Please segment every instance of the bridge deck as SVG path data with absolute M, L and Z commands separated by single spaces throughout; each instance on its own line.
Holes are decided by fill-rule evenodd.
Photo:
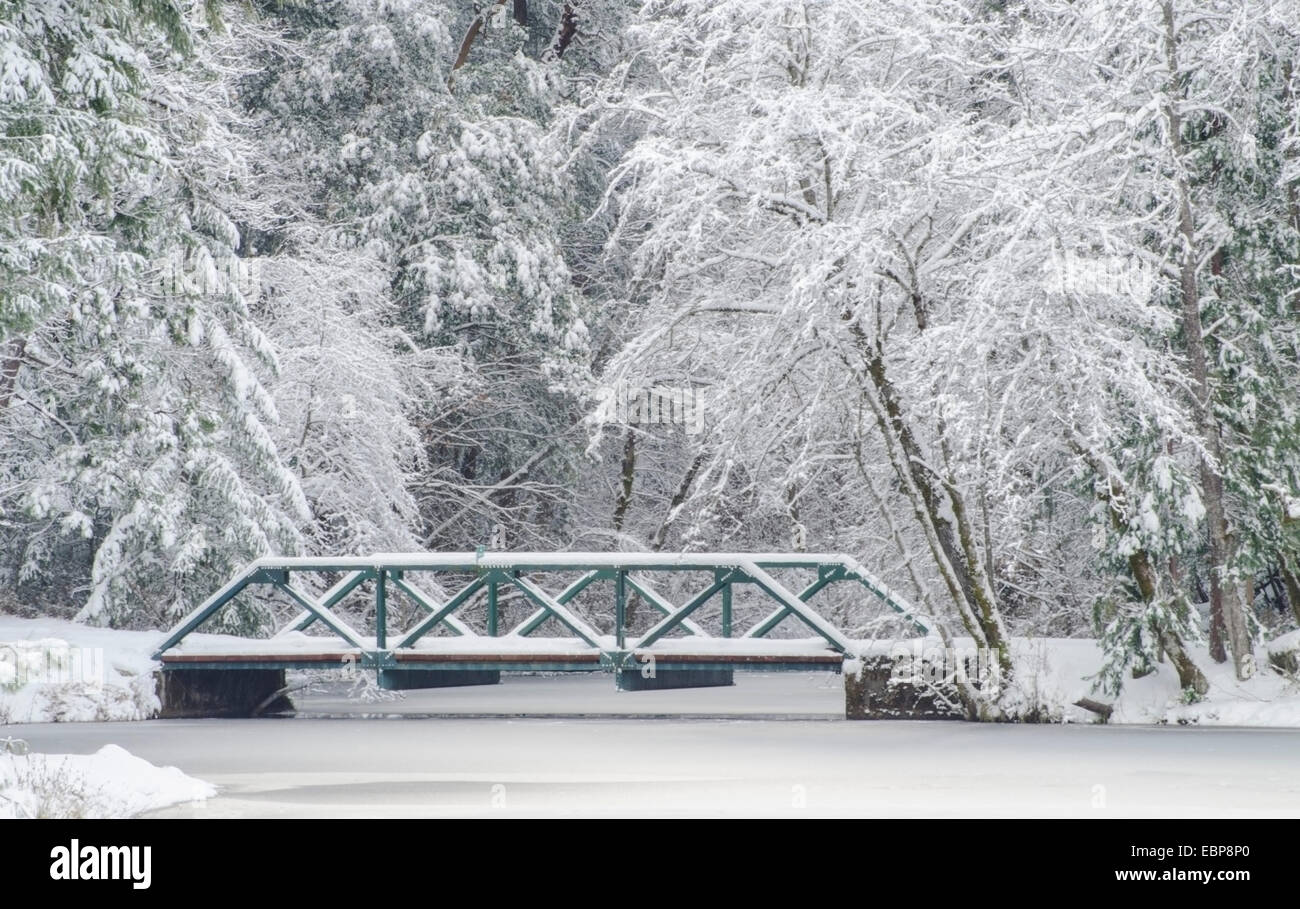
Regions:
M 817 639 L 782 640 L 710 639 L 696 641 L 689 638 L 662 640 L 653 648 L 630 647 L 619 652 L 612 637 L 599 648 L 587 647 L 578 639 L 533 639 L 509 636 L 425 639 L 410 649 L 351 648 L 335 646 L 329 639 L 299 635 L 257 640 L 198 634 L 179 647 L 160 655 L 164 669 L 198 669 L 274 668 L 329 669 L 349 666 L 396 669 L 499 669 L 503 671 L 590 671 L 640 667 L 652 661 L 659 668 L 784 670 L 823 669 L 840 672 L 844 657 Z

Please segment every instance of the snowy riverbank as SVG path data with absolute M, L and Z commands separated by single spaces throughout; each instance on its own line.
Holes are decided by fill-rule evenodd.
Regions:
M 1300 727 L 1300 684 L 1274 670 L 1261 652 L 1259 672 L 1250 680 L 1239 683 L 1229 665 L 1214 663 L 1205 647 L 1193 646 L 1188 649 L 1211 683 L 1210 693 L 1198 703 L 1186 703 L 1173 667 L 1167 663 L 1159 664 L 1154 672 L 1139 679 L 1127 678 L 1118 698 L 1094 691 L 1092 679 L 1103 661 L 1097 642 L 1089 639 L 1017 639 L 1016 663 L 1019 675 L 1018 686 L 1053 715 L 1068 721 L 1094 722 L 1097 716 L 1074 705 L 1082 697 L 1113 705 L 1110 724 L 1165 724 Z
M 28 619 L 0 615 L 0 723 L 120 721 L 147 719 L 156 713 L 160 706 L 152 673 L 156 666 L 150 655 L 164 637 L 162 633 L 111 630 L 52 618 Z
M 0 819 L 27 818 L 115 818 L 130 817 L 169 806 L 208 799 L 217 794 L 214 786 L 188 776 L 175 767 L 158 767 L 110 743 L 92 754 L 12 754 L 0 745 Z

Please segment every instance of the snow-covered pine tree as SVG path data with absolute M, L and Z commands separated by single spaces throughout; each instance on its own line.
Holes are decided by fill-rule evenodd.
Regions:
M 37 272 L 14 327 L 22 329 L 4 415 L 12 483 L 6 489 L 10 565 L 23 595 L 45 601 L 54 594 L 81 600 L 80 618 L 151 625 L 189 607 L 245 561 L 273 550 L 294 550 L 309 507 L 269 432 L 278 415 L 261 379 L 275 369 L 274 352 L 248 310 L 255 290 L 238 267 L 239 231 L 221 203 L 241 175 L 201 84 L 220 77 L 206 71 L 194 29 L 210 27 L 205 8 L 164 3 L 24 4 L 7 7 L 6 32 L 38 67 L 23 69 L 33 134 L 45 116 L 52 132 L 40 140 L 56 151 L 24 186 L 17 246 L 34 248 L 30 237 L 50 237 L 49 249 L 81 250 L 56 268 Z M 248 629 L 258 616 L 234 613 L 233 624 Z

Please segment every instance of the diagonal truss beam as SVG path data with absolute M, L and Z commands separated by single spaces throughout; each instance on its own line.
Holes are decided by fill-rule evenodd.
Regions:
M 639 593 L 649 604 L 663 615 L 671 615 L 674 609 L 673 605 L 645 583 L 636 579 L 632 574 L 628 573 L 626 577 L 627 584 Z M 705 637 L 711 636 L 703 628 L 689 618 L 683 618 L 679 625 L 693 635 Z
M 565 625 L 592 647 L 600 647 L 598 631 L 574 613 L 527 578 L 509 575 L 508 579 L 531 599 Z
M 162 653 L 174 646 L 181 640 L 223 607 L 248 585 L 257 568 L 255 564 L 237 575 L 211 596 L 200 604 L 178 624 L 164 642 L 157 649 L 152 657 L 155 661 L 161 658 Z
M 403 582 L 403 592 L 417 599 L 430 613 L 399 640 L 393 649 L 408 648 L 443 621 L 482 589 L 487 582 L 487 576 L 479 576 L 440 607 L 435 607 L 433 603 Z
M 430 597 L 421 590 L 413 586 L 403 578 L 390 576 L 389 581 L 419 606 L 430 613 L 437 612 L 438 608 Z M 456 616 L 449 613 L 443 617 L 442 623 L 449 627 L 457 636 L 476 637 L 479 635 Z
M 329 610 L 367 579 L 369 572 L 362 570 L 346 575 L 324 593 L 317 604 Z M 303 631 L 315 622 L 319 616 L 310 610 L 303 610 L 275 633 L 272 637 L 280 637 L 292 631 Z
M 917 630 L 926 635 L 934 634 L 934 630 L 929 619 L 916 613 L 902 596 L 897 594 L 879 579 L 865 569 L 857 560 L 845 557 L 843 561 L 844 567 L 844 578 L 857 581 L 887 605 L 910 621 Z
M 856 581 L 911 623 L 920 633 L 928 635 L 934 632 L 928 620 L 914 612 L 901 598 L 854 560 L 843 558 L 843 566 L 837 566 L 828 572 L 824 570 L 817 580 L 809 584 L 797 597 L 806 603 L 822 589 L 832 583 L 843 581 Z M 771 631 L 793 612 L 782 604 L 766 616 L 743 636 L 747 638 L 761 638 Z
M 314 600 L 291 584 L 292 583 L 275 583 L 275 587 L 285 592 L 307 611 L 312 613 L 329 628 L 356 648 L 364 651 L 368 649 L 358 632 L 336 615 L 324 604 L 324 600 Z
M 762 638 L 780 624 L 787 617 L 793 613 L 785 604 L 777 607 L 741 637 L 748 638 Z M 797 594 L 800 601 L 807 602 L 826 586 L 841 577 L 838 572 L 824 573 Z
M 637 641 L 634 647 L 639 648 L 648 647 L 668 632 L 682 623 L 689 615 L 706 602 L 715 594 L 731 583 L 735 576 L 735 571 L 730 571 L 716 578 L 712 584 L 681 607 L 674 609 Z
M 839 652 L 846 653 L 851 650 L 851 642 L 837 629 L 766 571 L 758 567 L 752 560 L 745 560 L 738 566 L 749 578 L 753 583 L 788 609 Z
M 587 573 L 569 585 L 555 597 L 557 603 L 566 604 L 589 586 L 593 582 L 600 579 L 602 572 L 598 570 L 594 570 Z M 540 607 L 509 633 L 513 635 L 527 636 L 540 627 L 551 614 L 547 608 Z

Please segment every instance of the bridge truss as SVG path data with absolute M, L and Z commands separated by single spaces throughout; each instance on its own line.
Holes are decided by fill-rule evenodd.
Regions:
M 327 668 L 343 664 L 376 671 L 383 687 L 440 687 L 457 673 L 498 673 L 502 671 L 608 671 L 632 678 L 675 678 L 707 684 L 729 684 L 731 670 L 839 670 L 854 643 L 809 603 L 832 584 L 856 584 L 928 635 L 931 623 L 851 557 L 837 554 L 691 553 L 687 554 L 480 552 L 396 554 L 335 558 L 263 558 L 252 563 L 176 625 L 154 654 L 166 670 L 238 670 Z M 250 587 L 286 595 L 301 611 L 269 638 L 237 638 L 196 632 Z M 373 635 L 364 633 L 336 611 L 339 604 L 368 582 L 373 589 Z M 737 627 L 732 596 L 738 584 L 760 591 L 770 608 L 745 628 Z M 608 585 L 610 614 L 603 617 L 604 632 L 574 607 L 575 598 L 594 585 Z M 707 579 L 701 588 L 682 603 L 671 602 L 655 587 L 662 575 L 685 573 Z M 509 589 L 534 608 L 523 620 L 503 630 L 500 597 Z M 628 602 L 634 594 L 654 610 L 658 620 L 637 634 L 629 628 Z M 451 595 L 431 596 L 423 576 L 471 577 Z M 393 602 L 395 594 L 413 603 L 418 618 L 409 627 L 395 628 Z M 310 574 L 339 576 L 321 595 L 311 595 L 296 578 Z M 692 617 L 714 600 L 720 609 L 719 633 L 711 633 Z M 773 573 L 800 568 L 816 576 L 796 593 Z M 787 619 L 803 625 L 810 634 L 802 639 L 770 639 L 769 634 Z M 564 638 L 536 634 L 552 618 L 567 632 Z M 465 616 L 472 603 L 477 614 L 485 601 L 484 619 L 472 624 Z M 553 579 L 568 576 L 558 590 Z

